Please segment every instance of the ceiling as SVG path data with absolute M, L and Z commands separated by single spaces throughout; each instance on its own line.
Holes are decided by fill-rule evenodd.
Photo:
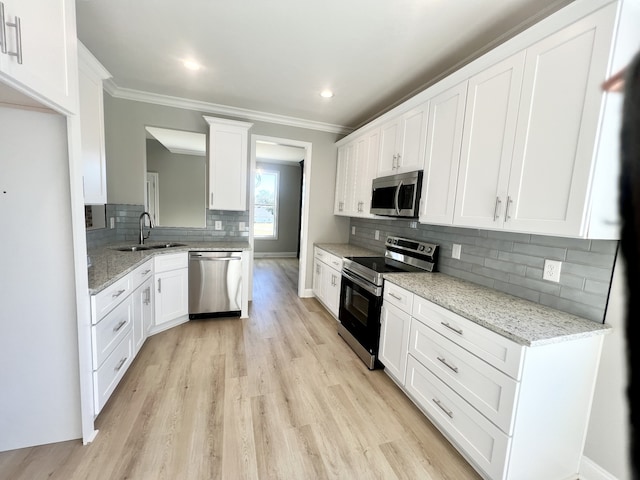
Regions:
M 78 37 L 113 76 L 110 92 L 116 96 L 128 97 L 143 92 L 159 97 L 187 99 L 215 110 L 265 114 L 274 119 L 295 119 L 314 123 L 319 130 L 344 131 L 358 127 L 414 94 L 439 78 L 566 4 L 572 0 L 330 0 L 317 1 L 303 0 L 179 0 L 76 0 Z M 202 64 L 200 71 L 188 71 L 181 63 L 189 58 Z M 331 89 L 335 95 L 327 100 L 318 94 L 325 89 Z

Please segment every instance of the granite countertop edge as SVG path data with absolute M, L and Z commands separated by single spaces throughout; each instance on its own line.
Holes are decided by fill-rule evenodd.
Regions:
M 463 317 L 519 344 L 534 347 L 569 341 L 592 336 L 611 333 L 611 326 L 570 314 L 476 284 L 440 273 L 392 273 L 384 275 L 385 280 L 409 291 L 414 294 Z
M 87 253 L 92 265 L 88 269 L 88 280 L 89 294 L 93 295 L 98 293 L 114 283 L 147 261 L 159 255 L 193 251 L 247 251 L 252 249 L 248 241 L 235 242 L 231 241 L 219 242 L 186 242 L 175 242 L 183 245 L 167 248 L 136 251 L 118 251 L 117 248 L 132 245 L 132 243 L 119 243 L 88 249 Z M 167 242 L 151 242 L 144 244 L 149 246 L 160 245 Z
M 339 257 L 362 256 L 381 256 L 384 254 L 367 248 L 350 244 L 334 243 L 315 243 L 314 246 Z

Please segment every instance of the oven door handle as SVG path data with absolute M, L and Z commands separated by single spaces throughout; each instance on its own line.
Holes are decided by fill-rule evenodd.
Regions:
M 370 285 L 356 277 L 348 272 L 343 270 L 341 275 L 348 280 L 359 286 L 368 292 L 376 296 L 380 296 L 381 292 L 381 287 L 375 286 Z

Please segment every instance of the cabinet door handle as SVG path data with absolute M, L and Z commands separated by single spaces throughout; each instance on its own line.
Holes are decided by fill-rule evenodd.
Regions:
M 432 401 L 446 414 L 451 418 L 453 418 L 453 412 L 442 405 L 442 404 L 439 399 L 433 398 Z
M 114 326 L 113 332 L 117 332 L 123 328 L 126 325 L 127 321 L 123 320 L 115 327 Z
M 150 291 L 150 287 L 147 287 L 144 291 L 145 296 L 144 300 L 144 304 L 147 305 L 149 305 L 150 301 L 150 295 L 151 297 Z
M 501 203 L 500 197 L 497 196 L 494 208 L 494 216 L 493 220 L 496 222 L 499 216 L 499 207 Z
M 4 52 L 11 56 L 16 56 L 18 64 L 23 64 L 22 52 L 21 29 L 21 22 L 20 17 L 15 16 L 15 22 L 6 22 L 6 26 L 13 27 L 16 29 L 16 52 L 12 52 L 8 51 Z
M 397 154 L 396 167 L 398 169 L 399 169 L 401 161 L 401 154 Z
M 125 289 L 122 289 L 112 294 L 112 298 L 116 298 L 120 296 L 121 294 L 125 292 Z
M 158 293 L 161 293 L 161 278 L 159 278 L 158 281 Z
M 214 195 L 212 191 L 210 194 L 210 205 L 213 205 L 214 201 Z
M 116 372 L 120 370 L 123 366 L 127 360 L 129 358 L 127 357 L 123 357 L 119 362 L 114 369 Z
M 445 322 L 440 322 L 442 325 L 460 335 L 463 335 L 463 331 L 460 329 L 455 328 L 450 325 L 449 323 Z
M 507 200 L 505 212 L 505 221 L 508 221 L 511 217 L 509 214 L 510 207 L 513 202 L 513 201 L 509 195 L 507 198 Z
M 0 1 L 0 52 L 3 54 L 7 54 L 6 37 L 5 20 L 4 3 Z
M 393 156 L 392 165 L 392 169 L 395 169 L 396 167 L 397 158 L 397 154 L 394 154 Z
M 438 360 L 450 369 L 456 373 L 458 373 L 458 368 L 448 363 L 446 359 L 438 356 L 437 359 Z

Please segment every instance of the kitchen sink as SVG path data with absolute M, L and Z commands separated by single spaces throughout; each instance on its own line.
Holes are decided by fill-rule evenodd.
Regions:
M 157 249 L 168 248 L 185 246 L 185 244 L 179 243 L 173 243 L 169 242 L 167 243 L 155 245 L 150 245 L 145 248 L 153 249 Z
M 149 248 L 148 246 L 140 245 L 133 245 L 135 246 L 130 246 L 120 247 L 114 248 L 114 250 L 126 252 L 127 251 L 131 251 L 131 252 L 144 250 L 148 250 Z

